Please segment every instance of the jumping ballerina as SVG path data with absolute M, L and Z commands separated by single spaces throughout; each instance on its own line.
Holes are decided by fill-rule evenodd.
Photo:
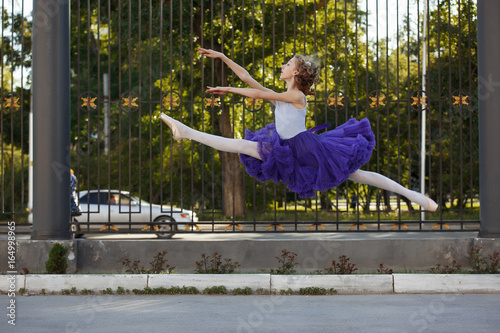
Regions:
M 184 138 L 194 140 L 221 151 L 236 153 L 240 154 L 240 159 L 248 174 L 263 182 L 269 180 L 285 183 L 287 188 L 304 198 L 313 196 L 316 191 L 322 191 L 335 187 L 348 179 L 363 184 L 375 186 L 404 196 L 421 206 L 423 210 L 436 211 L 438 206 L 433 200 L 417 192 L 408 189 L 380 174 L 358 169 L 368 162 L 375 144 L 375 138 L 368 119 L 364 118 L 359 121 L 351 117 L 346 123 L 319 135 L 314 133 L 314 129 L 306 130 L 305 123 L 307 104 L 306 95 L 314 95 L 312 87 L 319 79 L 319 66 L 305 56 L 297 55 L 281 66 L 281 79 L 287 84 L 287 92 L 278 93 L 264 87 L 248 74 L 246 70 L 221 53 L 213 50 L 199 48 L 198 53 L 211 58 L 219 58 L 230 67 L 237 76 L 252 88 L 216 87 L 208 87 L 206 93 L 221 94 L 234 93 L 257 99 L 265 99 L 275 106 L 275 122 L 267 125 L 254 133 L 247 130 L 244 139 L 234 139 L 217 136 L 195 130 L 162 113 L 160 118 L 172 129 L 174 139 L 178 141 Z

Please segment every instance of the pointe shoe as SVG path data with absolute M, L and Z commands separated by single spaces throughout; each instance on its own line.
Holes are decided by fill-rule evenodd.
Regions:
M 438 206 L 438 204 L 433 200 L 427 197 L 426 196 L 427 202 L 428 203 L 424 206 L 420 206 L 426 211 L 435 212 L 437 210 Z
M 181 135 L 177 125 L 177 121 L 170 117 L 165 114 L 161 113 L 160 117 L 163 122 L 167 124 L 172 131 L 174 140 L 178 141 L 182 140 L 182 135 Z

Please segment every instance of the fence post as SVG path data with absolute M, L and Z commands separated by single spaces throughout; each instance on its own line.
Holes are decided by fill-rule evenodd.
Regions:
M 500 54 L 500 0 L 479 0 L 477 9 L 478 13 L 477 23 L 478 39 L 478 89 L 479 111 L 479 125 L 480 185 L 480 217 L 481 221 L 479 237 L 500 237 L 500 152 L 500 68 L 499 64 Z
M 33 43 L 32 47 L 33 57 L 32 71 L 33 113 L 33 226 L 32 239 L 69 239 L 71 235 L 69 227 L 70 217 L 70 89 L 70 9 L 68 0 L 39 0 L 33 2 Z

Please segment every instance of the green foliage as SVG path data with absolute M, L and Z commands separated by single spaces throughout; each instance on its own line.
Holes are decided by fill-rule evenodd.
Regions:
M 59 243 L 54 243 L 49 253 L 49 258 L 45 265 L 48 274 L 65 274 L 68 264 L 66 256 L 68 252 L 68 248 L 64 246 Z
M 108 287 L 108 288 L 102 290 L 99 292 L 103 295 L 111 295 L 113 294 L 113 290 L 112 289 Z
M 291 288 L 289 288 L 286 290 L 283 289 L 279 291 L 279 294 L 282 295 L 293 295 L 293 292 Z
M 214 286 L 212 287 L 208 287 L 204 289 L 204 293 L 210 295 L 223 295 L 227 294 L 227 290 L 225 286 Z
M 470 273 L 477 274 L 498 274 L 500 266 L 500 253 L 496 251 L 492 254 L 485 256 L 482 254 L 483 248 L 479 246 L 475 245 L 470 248 L 468 257 L 470 266 L 471 266 Z
M 2 165 L 0 168 L 0 177 L 2 181 L 3 212 L 15 212 L 18 214 L 23 214 L 26 216 L 28 212 L 27 212 L 23 198 L 27 198 L 28 194 L 28 170 L 29 158 L 28 154 L 12 145 L 5 144 L 2 148 L 0 155 L 0 160 L 2 161 Z M 0 214 L 0 220 L 7 220 L 12 219 L 12 215 L 8 214 Z M 3 124 L 7 122 L 5 120 Z
M 80 293 L 82 295 L 90 295 L 94 294 L 93 290 L 87 289 L 85 288 L 81 290 Z
M 270 291 L 263 288 L 259 288 L 254 292 L 258 295 L 269 295 Z
M 181 119 L 196 129 L 215 134 L 222 134 L 220 124 L 230 124 L 235 137 L 242 138 L 245 128 L 255 130 L 271 120 L 272 114 L 270 104 L 266 103 L 255 115 L 246 110 L 241 96 L 228 96 L 221 98 L 220 106 L 212 107 L 203 104 L 205 85 L 225 85 L 242 86 L 241 81 L 221 64 L 220 60 L 205 60 L 194 52 L 198 46 L 220 50 L 245 67 L 256 80 L 279 91 L 284 88 L 276 72 L 277 68 L 295 53 L 316 53 L 321 57 L 325 75 L 329 78 L 318 86 L 318 99 L 325 98 L 326 90 L 344 84 L 343 76 L 336 73 L 349 73 L 349 86 L 354 87 L 356 73 L 365 73 L 361 56 L 349 51 L 356 46 L 362 48 L 364 13 L 351 2 L 339 3 L 326 2 L 324 6 L 316 6 L 313 2 L 293 3 L 293 10 L 267 2 L 247 2 L 235 5 L 222 1 L 209 1 L 203 0 L 194 5 L 188 1 L 175 1 L 166 5 L 158 0 L 139 8 L 137 3 L 112 5 L 109 11 L 105 4 L 93 3 L 72 7 L 71 61 L 74 73 L 71 95 L 78 96 L 72 100 L 72 135 L 75 153 L 72 157 L 80 166 L 78 174 L 85 175 L 100 166 L 110 171 L 97 177 L 81 177 L 80 189 L 87 189 L 105 186 L 115 188 L 127 183 L 127 190 L 136 193 L 152 193 L 146 200 L 156 203 L 173 201 L 176 205 L 199 206 L 201 210 L 218 211 L 229 204 L 223 190 L 224 179 L 232 179 L 224 173 L 229 172 L 217 153 L 196 143 L 178 144 L 173 142 L 158 118 L 159 112 L 169 112 L 177 119 Z M 111 148 L 109 156 L 103 156 L 103 112 L 79 108 L 86 91 L 99 92 L 99 73 L 109 72 L 111 79 Z M 263 210 L 273 199 L 272 194 L 274 184 L 257 184 L 257 197 L 265 200 L 247 200 L 247 207 L 251 211 Z M 137 92 L 140 111 L 129 112 L 120 107 L 122 94 L 129 91 Z M 325 118 L 335 126 L 343 122 L 351 116 L 323 116 L 324 105 L 315 103 L 312 112 L 319 118 Z M 179 98 L 180 107 L 162 103 L 163 96 Z M 309 24 L 288 24 L 300 18 L 311 21 L 315 15 L 315 29 Z M 252 187 L 247 187 L 239 194 L 251 198 Z M 274 21 L 272 35 L 267 23 L 272 16 Z M 176 184 L 192 187 L 188 192 Z M 316 31 L 324 31 L 324 36 L 317 38 Z M 352 24 L 356 19 L 359 24 L 358 29 Z M 301 42 L 297 43 L 295 36 L 301 36 Z M 102 101 L 97 104 L 97 109 L 102 108 Z M 242 15 L 232 15 L 235 10 Z M 308 120 L 308 126 L 315 123 Z
M 232 290 L 232 294 L 235 295 L 252 295 L 253 293 L 252 289 L 249 287 L 245 287 L 243 288 L 236 288 Z
M 272 269 L 271 269 L 270 273 L 272 274 L 283 275 L 287 275 L 294 274 L 296 270 L 295 269 L 295 258 L 297 255 L 296 253 L 283 249 L 282 254 L 278 257 L 275 258 L 278 260 L 279 265 L 277 269 L 276 270 Z
M 201 260 L 195 262 L 196 266 L 195 273 L 198 274 L 229 274 L 234 273 L 237 268 L 241 266 L 238 262 L 232 263 L 232 259 L 227 258 L 222 261 L 222 255 L 214 252 L 212 256 L 207 256 L 204 252 L 201 256 Z
M 322 63 L 321 82 L 317 87 L 317 95 L 310 99 L 307 127 L 327 122 L 336 127 L 352 117 L 369 117 L 378 142 L 367 170 L 378 171 L 413 189 L 418 189 L 421 112 L 411 105 L 410 93 L 422 89 L 422 31 L 415 29 L 410 18 L 405 18 L 394 38 L 368 39 L 365 9 L 356 1 L 308 1 L 279 4 L 270 1 L 233 3 L 220 0 L 166 1 L 153 0 L 145 4 L 138 2 L 81 2 L 71 7 L 71 157 L 81 190 L 97 188 L 124 188 L 154 203 L 171 203 L 215 214 L 228 204 L 222 180 L 233 179 L 218 153 L 197 143 L 175 143 L 158 117 L 160 112 L 167 112 L 196 129 L 215 134 L 222 134 L 221 124 L 229 124 L 236 138 L 243 137 L 245 129 L 255 130 L 272 121 L 273 111 L 269 102 L 257 110 L 238 95 L 223 96 L 218 106 L 211 107 L 204 103 L 206 85 L 244 86 L 220 60 L 205 59 L 195 52 L 198 46 L 220 50 L 245 67 L 257 81 L 278 91 L 284 88 L 278 74 L 279 65 L 296 53 L 315 53 Z M 427 100 L 428 137 L 427 150 L 429 194 L 441 204 L 441 210 L 472 209 L 472 200 L 478 196 L 479 177 L 477 43 L 477 3 L 469 0 L 451 0 L 430 6 L 428 31 Z M 30 107 L 30 90 L 10 86 L 13 71 L 31 66 L 31 21 L 2 8 L 4 29 L 12 31 L 2 39 L 4 74 L 3 97 L 12 90 L 21 98 L 22 112 L 3 113 L 1 141 L 4 149 L 2 176 L 5 212 L 23 213 L 27 196 L 28 111 Z M 257 214 L 275 206 L 274 193 L 278 202 L 289 201 L 283 184 L 260 183 L 245 174 L 245 188 L 237 193 L 245 197 L 246 212 Z M 348 182 L 322 194 L 324 198 L 359 196 L 361 210 L 367 211 L 377 192 L 375 188 Z M 110 78 L 110 152 L 104 156 L 102 73 L 108 73 Z M 123 107 L 123 99 L 130 92 L 136 93 L 138 108 L 132 112 Z M 385 106 L 378 109 L 370 106 L 373 90 L 385 94 Z M 343 92 L 343 107 L 329 106 L 327 97 L 337 91 Z M 82 97 L 87 98 L 90 91 L 97 97 L 95 108 L 82 107 Z M 468 105 L 456 106 L 453 99 L 459 92 L 467 96 Z M 174 108 L 162 99 L 173 91 L 179 106 Z M 321 205 L 325 210 L 329 200 L 322 200 Z
M 78 293 L 77 289 L 75 288 L 77 287 L 73 287 L 70 289 L 62 289 L 61 292 L 62 295 L 69 295 L 73 294 L 73 295 Z
M 185 286 L 181 287 L 175 286 L 173 286 L 169 288 L 162 287 L 154 288 L 147 287 L 142 290 L 137 289 L 133 289 L 132 292 L 135 294 L 163 294 L 167 295 L 184 294 L 199 294 L 199 290 L 196 288 L 192 286 L 188 287 Z
M 299 288 L 299 295 L 332 295 L 337 294 L 337 291 L 333 288 L 327 289 L 319 287 L 307 287 L 303 288 Z

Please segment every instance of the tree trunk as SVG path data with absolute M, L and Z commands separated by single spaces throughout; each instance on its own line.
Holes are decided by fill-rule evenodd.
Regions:
M 225 216 L 243 216 L 245 207 L 243 179 L 243 169 L 239 160 L 238 154 L 223 152 L 219 151 L 220 160 L 221 160 L 223 196 L 223 212 Z M 229 108 L 224 108 L 220 117 L 219 118 L 219 125 L 221 133 L 225 137 L 234 138 L 230 120 Z
M 221 163 L 221 168 L 223 183 L 223 213 L 227 216 L 240 216 L 244 215 L 245 202 L 243 180 L 243 171 L 237 154 L 223 152 L 219 152 Z M 222 137 L 234 138 L 231 123 L 229 108 L 223 107 L 220 116 L 217 118 Z M 223 51 L 223 46 L 217 42 L 210 46 L 209 38 L 202 39 L 203 30 L 201 16 L 201 11 L 196 14 L 194 21 L 194 29 L 195 33 L 203 42 L 201 46 L 204 48 L 213 48 L 219 51 Z M 224 65 L 221 59 L 216 59 L 214 63 L 216 78 L 220 85 L 227 87 L 229 70 L 224 71 Z M 215 112 L 211 114 L 215 117 Z

